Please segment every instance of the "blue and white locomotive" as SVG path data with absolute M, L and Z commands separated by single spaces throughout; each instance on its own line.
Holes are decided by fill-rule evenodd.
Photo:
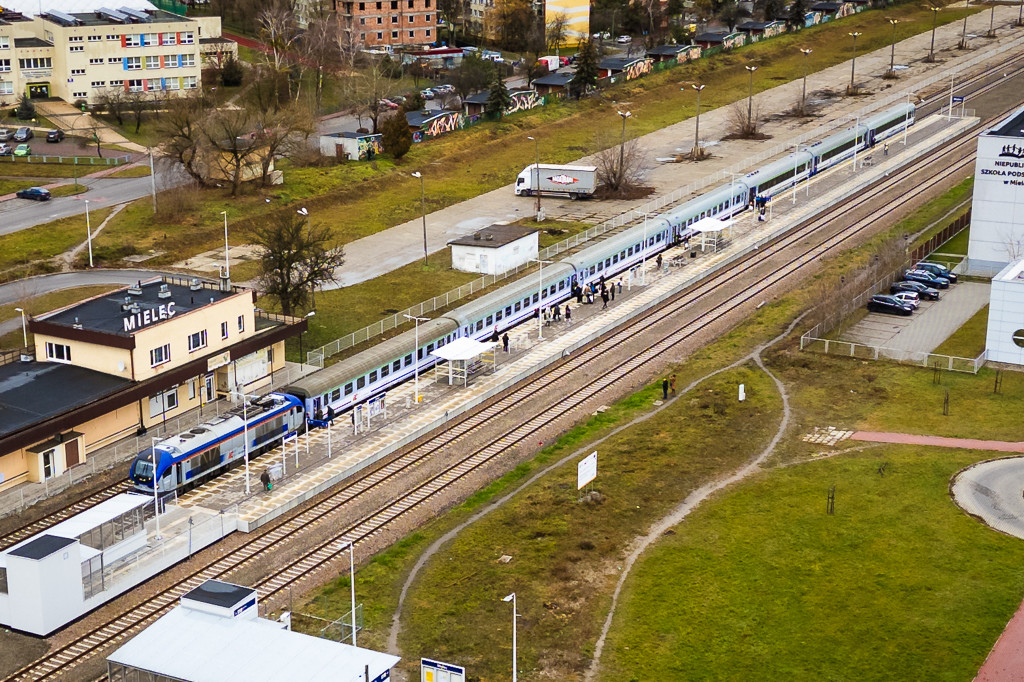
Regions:
M 156 461 L 156 475 L 160 492 L 185 491 L 243 461 L 245 456 L 245 443 L 247 438 L 250 459 L 274 447 L 286 438 L 303 431 L 306 425 L 303 406 L 295 396 L 284 393 L 270 393 L 227 411 L 186 432 L 157 442 L 154 448 L 146 448 L 136 456 L 131 466 L 129 475 L 136 489 L 152 493 L 154 476 L 154 452 Z

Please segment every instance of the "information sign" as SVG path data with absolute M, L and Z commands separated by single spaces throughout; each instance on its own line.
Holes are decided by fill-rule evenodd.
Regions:
M 962 96 L 953 96 L 952 99 L 952 103 L 955 104 L 959 104 L 964 103 L 966 97 Z
M 578 490 L 581 489 L 596 478 L 597 470 L 597 453 L 596 451 L 579 461 L 577 476 Z
M 455 665 L 432 660 L 431 659 L 421 658 L 421 682 L 465 682 L 465 668 L 460 666 Z

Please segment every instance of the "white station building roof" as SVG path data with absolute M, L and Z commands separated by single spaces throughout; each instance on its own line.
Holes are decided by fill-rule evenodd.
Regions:
M 280 682 L 284 680 L 301 680 L 305 682 L 363 682 L 365 666 L 369 665 L 370 679 L 374 680 L 388 671 L 399 661 L 399 657 L 307 635 L 284 629 L 281 623 L 264 619 L 227 618 L 179 605 L 109 656 L 107 661 L 190 682 Z M 168 655 L 168 652 L 181 652 L 185 655 Z
M 5 0 L 2 4 L 3 8 L 10 11 L 20 12 L 26 16 L 36 16 L 50 9 L 58 10 L 68 14 L 85 13 L 91 13 L 104 6 L 116 8 L 126 7 L 130 9 L 143 10 L 156 10 L 156 6 L 147 0 L 89 0 Z
M 431 355 L 446 361 L 459 360 L 470 360 L 492 349 L 496 344 L 492 342 L 482 342 L 466 337 L 460 337 L 432 352 Z
M 732 226 L 736 221 L 731 219 L 721 220 L 713 217 L 709 217 L 697 221 L 690 226 L 690 229 L 700 233 L 706 233 L 719 232 Z

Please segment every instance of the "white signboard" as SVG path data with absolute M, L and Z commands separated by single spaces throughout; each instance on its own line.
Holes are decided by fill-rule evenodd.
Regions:
M 465 668 L 460 666 L 445 663 L 424 658 L 421 658 L 421 682 L 465 682 Z
M 578 463 L 577 480 L 578 486 L 578 490 L 581 489 L 596 478 L 597 470 L 597 452 L 595 451 L 583 459 Z

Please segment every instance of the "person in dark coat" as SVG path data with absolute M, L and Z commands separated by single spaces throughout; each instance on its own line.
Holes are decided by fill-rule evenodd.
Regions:
M 509 337 L 506 332 L 502 337 L 503 350 L 507 353 L 509 352 L 509 345 L 510 341 Z
M 601 292 L 601 296 L 603 303 L 602 309 L 607 309 L 609 300 L 609 294 L 607 288 L 603 288 Z
M 618 292 L 621 296 L 622 290 L 622 279 L 620 278 L 617 283 Z
M 663 396 L 663 400 L 667 400 L 668 396 L 669 386 L 669 382 L 668 378 L 664 378 L 662 382 Z
M 260 476 L 260 480 L 266 492 L 272 489 L 271 479 L 268 470 L 265 469 Z
M 490 339 L 491 342 L 495 343 L 499 341 L 499 334 L 496 326 L 493 331 L 493 333 Z
M 567 323 L 571 323 L 571 310 L 570 306 L 566 303 L 565 312 L 565 319 Z
M 581 286 L 577 285 L 575 290 L 577 302 L 578 304 L 582 304 L 583 300 L 583 290 Z
M 328 406 L 327 413 L 326 412 L 327 422 L 329 425 L 333 425 L 333 420 L 335 417 L 335 412 L 332 406 Z
M 611 284 L 610 290 L 611 300 L 614 301 L 616 292 L 616 287 L 614 283 Z
M 659 253 L 656 259 L 656 265 L 658 270 L 662 269 L 663 258 L 661 254 Z

